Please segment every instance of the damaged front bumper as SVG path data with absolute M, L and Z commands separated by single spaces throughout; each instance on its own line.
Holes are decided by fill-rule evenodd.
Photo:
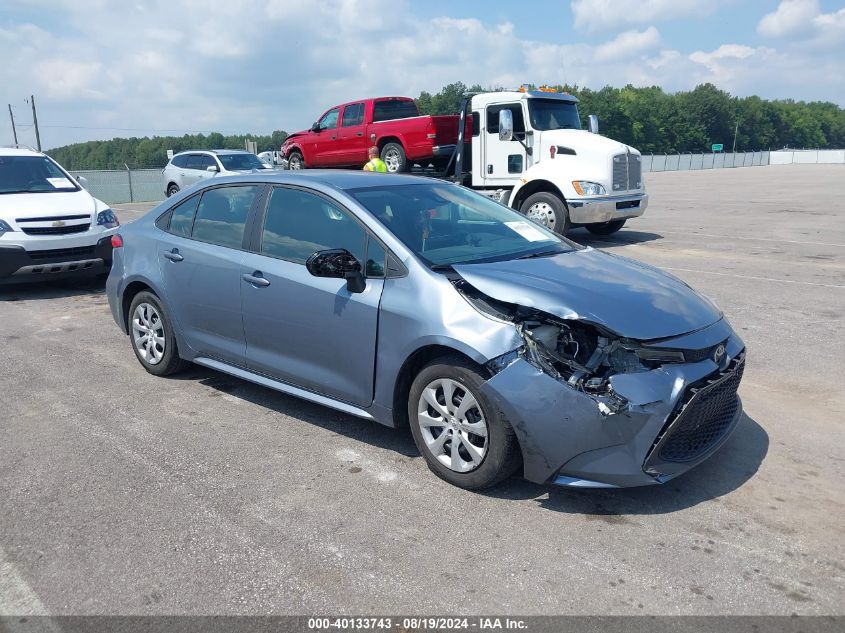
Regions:
M 744 345 L 724 319 L 702 330 L 660 343 L 665 348 L 698 350 L 721 347 L 719 354 L 693 362 L 665 364 L 649 371 L 616 374 L 610 377 L 613 401 L 579 390 L 541 370 L 522 355 L 512 353 L 494 368 L 495 374 L 483 387 L 486 394 L 503 410 L 519 439 L 524 461 L 524 475 L 529 481 L 579 487 L 626 487 L 663 483 L 704 461 L 725 442 L 741 417 L 741 404 L 736 392 L 744 365 Z

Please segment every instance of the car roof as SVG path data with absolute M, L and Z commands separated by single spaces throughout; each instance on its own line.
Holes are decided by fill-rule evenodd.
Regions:
M 44 156 L 44 154 L 35 150 L 27 148 L 19 147 L 0 147 L 0 155 L 7 156 Z
M 400 174 L 379 173 L 354 170 L 312 170 L 296 170 L 274 171 L 270 173 L 249 173 L 240 175 L 219 177 L 205 181 L 208 185 L 241 182 L 245 183 L 266 182 L 276 184 L 324 185 L 343 191 L 365 188 L 414 184 L 422 184 L 436 182 L 447 182 L 428 177 Z
M 184 150 L 174 154 L 174 157 L 179 155 L 186 154 L 191 154 L 202 153 L 219 155 L 240 154 L 250 154 L 252 153 L 245 150 L 219 149 L 198 149 L 194 150 Z

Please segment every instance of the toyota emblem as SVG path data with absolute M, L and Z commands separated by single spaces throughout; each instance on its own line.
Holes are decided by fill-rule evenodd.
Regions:
M 726 350 L 724 345 L 720 343 L 715 349 L 713 355 L 713 360 L 718 364 L 720 364 L 725 355 Z

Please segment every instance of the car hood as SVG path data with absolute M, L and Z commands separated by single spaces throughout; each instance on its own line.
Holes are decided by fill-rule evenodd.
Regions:
M 602 326 L 623 337 L 640 340 L 647 340 L 675 336 L 703 328 L 719 320 L 722 314 L 713 304 L 675 277 L 643 263 L 588 248 L 560 254 L 556 256 L 490 263 L 455 265 L 454 270 L 476 289 L 497 300 L 539 310 L 566 319 L 582 320 Z
M 14 219 L 79 214 L 93 214 L 96 209 L 96 201 L 85 189 L 71 192 L 39 193 L 4 194 L 0 195 L 0 218 L 16 220 Z

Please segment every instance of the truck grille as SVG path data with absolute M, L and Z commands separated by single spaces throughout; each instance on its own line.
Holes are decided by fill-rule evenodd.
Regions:
M 669 424 L 662 436 L 658 438 L 656 446 L 658 459 L 665 462 L 686 462 L 696 459 L 705 453 L 722 438 L 730 426 L 739 406 L 737 391 L 744 371 L 744 354 L 735 359 L 725 371 L 705 382 L 693 385 L 688 388 L 676 417 Z
M 641 156 L 634 154 L 624 153 L 613 156 L 612 173 L 612 187 L 614 192 L 619 192 L 626 191 L 630 189 L 639 189 L 642 187 L 641 166 Z

